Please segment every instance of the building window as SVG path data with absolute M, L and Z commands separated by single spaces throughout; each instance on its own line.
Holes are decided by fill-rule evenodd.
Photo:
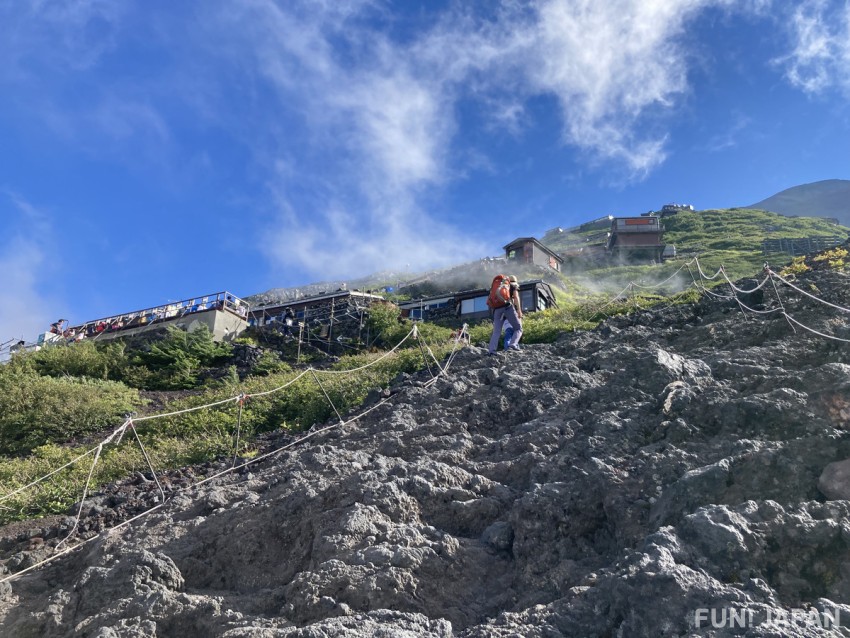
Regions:
M 486 304 L 487 296 L 483 296 L 474 298 L 461 300 L 461 314 L 463 315 L 475 313 L 489 310 Z

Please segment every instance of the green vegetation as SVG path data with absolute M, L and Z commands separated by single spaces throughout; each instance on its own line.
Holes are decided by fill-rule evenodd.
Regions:
M 165 337 L 152 344 L 149 349 L 140 351 L 132 356 L 131 362 L 135 369 L 134 384 L 149 389 L 184 389 L 197 387 L 199 380 L 198 376 L 202 369 L 218 366 L 228 359 L 232 351 L 232 346 L 227 343 L 214 341 L 211 332 L 204 324 L 190 333 L 170 326 Z
M 814 262 L 825 262 L 829 268 L 839 270 L 847 267 L 848 254 L 848 250 L 842 247 L 837 247 L 831 250 L 826 251 L 812 258 Z
M 614 292 L 624 287 L 631 281 L 650 283 L 663 280 L 673 272 L 686 260 L 698 255 L 704 270 L 712 274 L 722 265 L 732 279 L 759 274 L 766 260 L 774 267 L 786 265 L 792 260 L 789 255 L 777 254 L 764 257 L 761 248 L 762 240 L 769 239 L 807 237 L 846 236 L 850 229 L 835 225 L 821 218 L 789 217 L 761 210 L 732 208 L 697 211 L 682 211 L 675 215 L 663 218 L 662 223 L 665 229 L 664 242 L 676 246 L 679 257 L 660 266 L 646 265 L 608 265 L 571 273 L 579 283 L 593 290 L 598 289 Z M 553 250 L 564 250 L 570 243 L 600 233 L 599 229 L 573 234 L 548 234 L 542 241 Z M 691 283 L 690 276 L 684 272 L 684 286 Z M 672 284 L 666 291 L 670 292 L 675 289 Z
M 224 347 L 208 348 L 205 337 L 172 333 L 145 351 L 131 351 L 121 346 L 83 343 L 18 354 L 0 370 L 0 495 L 6 494 L 55 469 L 88 450 L 94 444 L 70 445 L 76 437 L 97 433 L 97 440 L 123 422 L 125 413 L 140 409 L 139 391 L 121 382 L 89 377 L 89 373 L 102 376 L 147 372 L 146 381 L 154 379 L 163 386 L 178 387 L 187 380 L 186 368 L 222 360 Z M 394 353 L 375 352 L 343 357 L 329 369 L 312 372 L 296 371 L 271 353 L 266 354 L 252 376 L 240 382 L 233 369 L 213 386 L 170 401 L 155 413 L 173 412 L 247 394 L 239 420 L 239 402 L 230 400 L 216 407 L 138 422 L 136 429 L 158 471 L 233 454 L 237 424 L 241 429 L 239 454 L 251 455 L 253 434 L 279 429 L 297 432 L 314 424 L 337 419 L 335 408 L 341 415 L 361 404 L 371 390 L 387 386 L 400 372 L 413 372 L 425 366 L 418 340 L 410 339 Z M 92 454 L 48 480 L 0 503 L 0 522 L 66 511 L 80 496 L 91 466 Z M 126 435 L 120 444 L 105 447 L 92 477 L 92 488 L 148 468 L 133 436 Z M 388 319 L 397 308 L 389 306 L 376 319 L 376 326 L 383 325 L 380 341 L 388 343 L 391 337 L 404 338 L 413 324 Z M 421 327 L 437 359 L 449 353 L 448 329 L 435 326 Z M 123 364 L 115 367 L 95 365 L 106 352 L 119 358 Z M 266 396 L 250 396 L 277 389 Z
M 240 379 L 231 363 L 232 346 L 215 342 L 204 327 L 191 333 L 173 329 L 159 341 L 131 346 L 118 341 L 103 343 L 89 341 L 18 354 L 0 368 L 0 497 L 55 469 L 87 451 L 135 410 L 145 416 L 145 391 L 156 391 L 154 415 L 225 401 L 219 406 L 138 422 L 136 429 L 158 471 L 234 454 L 235 432 L 240 427 L 240 456 L 256 453 L 254 435 L 280 429 L 296 432 L 341 416 L 360 405 L 371 391 L 389 385 L 400 373 L 421 370 L 430 359 L 419 340 L 411 338 L 388 355 L 411 330 L 413 323 L 400 319 L 396 305 L 388 303 L 372 306 L 366 323 L 373 352 L 343 356 L 323 370 L 296 369 L 292 343 L 244 335 L 236 343 L 267 346 L 248 377 Z M 665 220 L 668 243 L 676 244 L 682 258 L 657 266 L 615 266 L 582 272 L 585 290 L 557 273 L 548 275 L 560 307 L 525 316 L 523 344 L 554 342 L 562 333 L 591 328 L 607 317 L 661 305 L 695 302 L 699 295 L 686 268 L 659 288 L 625 288 L 632 281 L 649 287 L 670 277 L 693 255 L 699 254 L 703 269 L 711 274 L 722 264 L 731 277 L 752 276 L 762 269 L 761 240 L 767 237 L 800 237 L 842 233 L 846 230 L 821 220 L 792 219 L 758 211 L 686 211 Z M 65 511 L 80 497 L 91 466 L 91 454 L 44 482 L 0 502 L 0 522 Z M 92 476 L 92 488 L 149 468 L 132 435 L 106 447 Z M 848 250 L 839 247 L 816 258 L 796 259 L 782 273 L 795 274 L 819 267 L 844 268 L 848 262 Z M 451 350 L 451 328 L 420 322 L 417 330 L 439 360 Z M 485 321 L 470 327 L 472 343 L 489 342 L 491 323 Z M 328 363 L 321 351 L 309 352 L 300 358 Z M 248 397 L 240 403 L 233 398 L 243 393 Z M 614 300 L 610 293 L 625 291 Z
M 38 446 L 55 441 L 65 441 L 102 431 L 120 424 L 124 414 L 133 410 L 140 404 L 138 391 L 118 382 L 87 378 L 43 376 L 11 364 L 0 366 L 0 454 L 9 455 L 26 453 Z

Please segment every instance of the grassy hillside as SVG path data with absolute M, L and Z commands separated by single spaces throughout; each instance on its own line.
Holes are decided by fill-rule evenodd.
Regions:
M 835 225 L 821 218 L 799 217 L 793 218 L 762 210 L 735 208 L 731 209 L 713 209 L 693 212 L 687 211 L 663 219 L 665 243 L 676 246 L 679 257 L 659 266 L 641 265 L 610 266 L 585 269 L 575 269 L 565 274 L 574 278 L 576 282 L 589 288 L 610 291 L 627 285 L 629 281 L 649 283 L 665 279 L 678 269 L 684 261 L 698 255 L 703 266 L 714 270 L 722 264 L 732 277 L 742 277 L 757 274 L 766 261 L 775 266 L 790 264 L 791 256 L 782 254 L 763 255 L 760 245 L 764 239 L 837 236 L 844 237 L 850 235 L 850 228 Z M 586 238 L 600 233 L 599 229 L 575 233 L 550 232 L 542 240 L 547 246 L 560 251 Z M 686 276 L 670 283 L 670 291 L 689 284 L 690 278 Z

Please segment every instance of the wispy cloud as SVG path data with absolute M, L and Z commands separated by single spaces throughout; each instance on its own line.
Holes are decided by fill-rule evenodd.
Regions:
M 6 189 L 0 189 L 0 210 L 5 209 L 3 229 L 4 241 L 0 253 L 0 271 L 3 275 L 2 294 L 3 302 L 0 306 L 0 341 L 16 338 L 31 340 L 57 317 L 52 316 L 56 311 L 56 303 L 43 291 L 45 280 L 54 271 L 48 259 L 51 228 L 48 216 L 17 193 Z
M 0 5 L 0 20 L 3 24 L 0 48 L 4 55 L 3 64 L 0 68 L 0 75 L 35 78 L 41 73 L 53 73 L 59 70 L 66 72 L 82 71 L 91 68 L 107 53 L 115 47 L 124 9 L 122 3 L 116 3 L 109 0 L 25 0 Z
M 180 123 L 171 123 L 175 111 L 221 131 L 250 150 L 254 183 L 263 185 L 269 198 L 254 198 L 275 220 L 263 227 L 261 244 L 274 263 L 325 277 L 387 268 L 435 266 L 490 252 L 452 219 L 441 203 L 444 190 L 480 170 L 497 171 L 476 138 L 520 137 L 537 124 L 531 101 L 542 99 L 559 105 L 553 137 L 606 176 L 613 171 L 620 180 L 641 180 L 667 158 L 668 124 L 678 100 L 688 92 L 688 26 L 707 8 L 749 12 L 765 1 L 701 0 L 507 0 L 486 6 L 455 3 L 432 13 L 403 12 L 382 1 L 245 0 L 204 4 L 204 10 L 170 19 L 116 8 L 108 1 L 80 0 L 76 3 L 35 2 L 24 18 L 0 10 L 41 46 L 51 38 L 60 44 L 55 53 L 35 52 L 25 38 L 10 67 L 35 78 L 38 67 L 76 74 L 90 91 L 91 104 L 63 103 L 56 108 L 43 107 L 52 126 L 70 136 L 86 131 L 86 145 L 110 142 L 116 147 L 168 146 Z M 170 66 L 101 87 L 95 70 L 128 44 L 160 50 Z
M 666 159 L 667 134 L 664 122 L 678 98 L 689 89 L 684 39 L 689 21 L 705 8 L 733 4 L 722 0 L 622 0 L 608 4 L 576 0 L 544 0 L 526 3 L 507 2 L 485 17 L 458 8 L 436 17 L 412 39 L 393 39 L 391 32 L 374 27 L 384 18 L 374 3 L 361 3 L 343 12 L 332 9 L 307 10 L 301 3 L 250 2 L 236 18 L 240 34 L 251 42 L 251 59 L 256 71 L 274 83 L 283 107 L 311 131 L 310 142 L 324 144 L 328 163 L 340 169 L 337 181 L 314 184 L 313 207 L 305 212 L 291 195 L 304 175 L 272 177 L 272 189 L 282 210 L 268 252 L 285 265 L 319 264 L 324 274 L 333 263 L 341 273 L 389 265 L 399 259 L 421 265 L 444 256 L 446 261 L 482 252 L 451 229 L 450 219 L 438 224 L 439 212 L 427 212 L 422 193 L 431 194 L 469 172 L 458 160 L 471 154 L 459 146 L 457 109 L 461 102 L 475 104 L 482 129 L 520 136 L 529 118 L 524 102 L 535 97 L 554 97 L 561 107 L 563 144 L 583 150 L 595 164 L 620 167 L 628 179 L 641 179 Z M 435 251 L 422 240 L 438 229 L 442 247 Z M 342 250 L 324 249 L 331 237 Z
M 742 137 L 747 129 L 752 123 L 752 119 L 740 111 L 734 110 L 732 114 L 732 120 L 731 124 L 727 130 L 710 138 L 704 148 L 710 152 L 721 152 L 736 147 L 740 144 Z
M 830 2 L 823 0 L 807 0 L 798 5 L 791 16 L 790 27 L 793 43 L 793 51 L 778 61 L 786 67 L 787 77 L 792 84 L 809 93 L 817 93 L 836 87 L 850 93 L 850 3 Z

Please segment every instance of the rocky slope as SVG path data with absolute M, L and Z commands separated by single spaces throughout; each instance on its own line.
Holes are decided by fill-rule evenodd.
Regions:
M 424 375 L 398 381 L 388 400 L 354 424 L 328 432 L 275 458 L 194 489 L 188 472 L 165 480 L 169 502 L 131 527 L 99 537 L 81 549 L 4 586 L 0 603 L 0 635 L 21 637 L 216 636 L 236 638 L 371 636 L 489 638 L 527 636 L 850 636 L 850 345 L 796 330 L 780 315 L 744 316 L 734 300 L 714 299 L 611 319 L 597 330 L 566 335 L 552 345 L 531 345 L 509 356 L 489 357 L 476 346 L 457 355 L 447 376 L 428 386 Z M 141 478 L 93 499 L 82 530 L 111 524 L 121 506 L 129 513 L 153 501 L 153 486 Z M 783 288 L 782 301 L 794 318 L 819 330 L 850 340 L 850 317 Z M 5 568 L 14 571 L 51 552 L 59 530 L 35 525 L 3 545 Z M 800 282 L 833 302 L 850 305 L 848 274 L 818 271 Z M 759 310 L 777 306 L 770 285 L 764 295 L 748 295 L 745 303 Z

